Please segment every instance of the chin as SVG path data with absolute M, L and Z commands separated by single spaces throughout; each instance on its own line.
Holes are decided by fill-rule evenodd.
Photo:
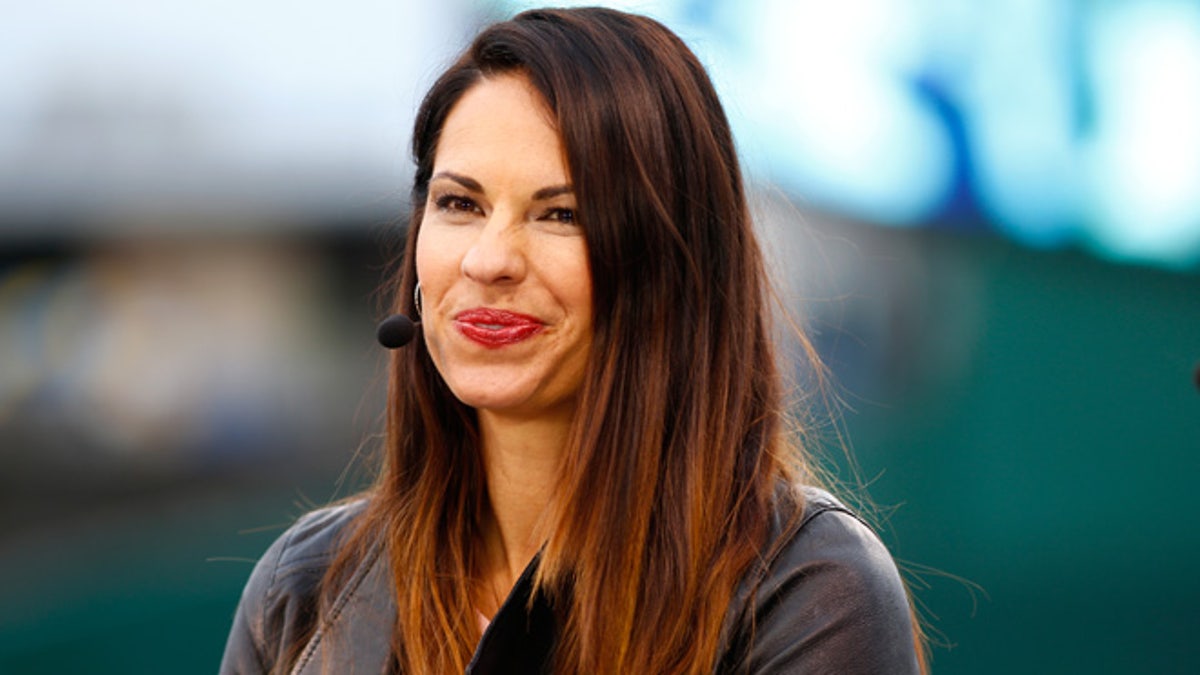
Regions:
M 456 388 L 451 385 L 451 390 L 459 401 L 468 406 L 480 410 L 493 410 L 498 412 L 513 409 L 518 409 L 528 405 L 528 396 L 515 393 L 508 393 L 498 392 L 492 389 L 482 391 L 475 387 L 467 388 Z

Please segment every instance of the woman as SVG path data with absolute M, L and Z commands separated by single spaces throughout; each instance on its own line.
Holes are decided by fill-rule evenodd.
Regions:
M 784 407 L 769 329 L 763 263 L 755 241 L 728 123 L 703 67 L 676 36 L 652 20 L 607 9 L 532 11 L 486 29 L 431 89 L 418 113 L 413 142 L 416 164 L 408 245 L 396 285 L 399 311 L 422 318 L 420 334 L 391 360 L 385 461 L 377 483 L 365 496 L 305 516 L 271 547 L 254 571 L 239 607 L 222 672 L 584 673 L 912 673 L 922 669 L 908 599 L 890 557 L 871 531 L 825 492 L 797 486 L 811 481 L 798 450 L 783 437 Z

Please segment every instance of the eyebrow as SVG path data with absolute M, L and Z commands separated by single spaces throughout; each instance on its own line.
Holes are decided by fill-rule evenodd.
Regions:
M 457 183 L 469 190 L 480 193 L 484 192 L 482 185 L 477 181 L 467 176 L 448 171 L 442 171 L 432 176 L 430 180 L 447 179 Z M 533 193 L 532 198 L 535 201 L 547 200 L 560 195 L 573 193 L 573 186 L 565 184 L 541 188 Z
M 448 179 L 461 185 L 469 190 L 476 192 L 483 192 L 482 185 L 475 180 L 463 175 L 447 171 L 443 171 L 436 174 L 431 177 L 430 181 L 436 180 L 441 178 Z
M 542 188 L 536 191 L 533 195 L 533 200 L 537 201 L 549 199 L 560 195 L 573 193 L 573 186 L 566 184 Z

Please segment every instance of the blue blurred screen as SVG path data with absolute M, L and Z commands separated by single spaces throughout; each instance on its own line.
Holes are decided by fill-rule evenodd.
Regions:
M 649 12 L 684 35 L 711 68 L 732 118 L 747 161 L 756 176 L 825 211 L 879 224 L 995 229 L 1032 246 L 1080 244 L 1106 257 L 1188 268 L 1200 259 L 1200 7 L 1194 2 L 1131 0 L 1107 2 L 1012 0 L 989 2 L 931 2 L 919 0 L 849 0 L 842 2 L 751 0 L 736 2 L 677 0 L 669 3 L 617 2 L 608 5 Z M 537 3 L 510 3 L 517 10 Z

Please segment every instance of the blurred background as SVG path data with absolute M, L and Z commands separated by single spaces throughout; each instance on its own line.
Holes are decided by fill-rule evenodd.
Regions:
M 915 571 L 915 589 L 936 636 L 935 673 L 1200 673 L 1197 642 L 1200 420 L 1200 189 L 1200 3 L 1168 0 L 803 0 L 678 1 L 606 3 L 651 14 L 679 31 L 709 66 L 733 121 L 783 296 L 802 319 L 840 382 L 844 428 L 892 551 Z M 379 427 L 382 355 L 373 338 L 384 271 L 399 250 L 409 175 L 407 133 L 420 94 L 481 24 L 527 6 L 502 1 L 308 0 L 59 0 L 7 8 L 0 60 L 0 673 L 215 673 L 239 592 L 258 554 L 299 513 L 362 486 Z

